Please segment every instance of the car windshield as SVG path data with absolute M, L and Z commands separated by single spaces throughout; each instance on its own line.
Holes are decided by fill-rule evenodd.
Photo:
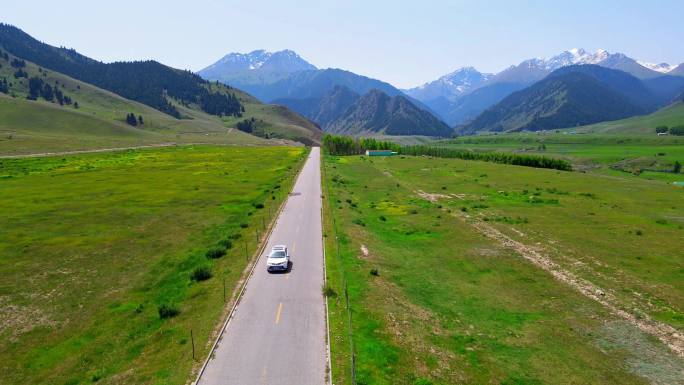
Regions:
M 273 251 L 270 256 L 272 258 L 282 258 L 286 257 L 286 253 L 283 251 Z

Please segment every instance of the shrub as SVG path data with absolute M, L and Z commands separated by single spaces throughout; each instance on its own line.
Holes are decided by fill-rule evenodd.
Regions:
M 325 297 L 332 298 L 337 297 L 337 294 L 335 290 L 328 284 L 326 284 L 323 288 L 322 290 Z
M 194 269 L 191 274 L 191 280 L 198 282 L 203 281 L 210 279 L 213 275 L 210 268 L 206 266 L 201 266 Z
M 213 259 L 217 259 L 223 257 L 226 253 L 226 249 L 221 247 L 214 247 L 216 248 L 209 249 L 205 254 L 207 258 Z
M 248 227 L 248 224 L 246 223 L 241 223 L 240 225 L 241 229 L 242 227 L 243 229 Z
M 379 276 L 379 272 L 378 269 L 375 268 L 370 270 L 370 275 L 375 276 Z
M 220 241 L 219 240 L 219 245 L 223 248 L 227 250 L 227 249 L 231 249 L 233 245 L 231 239 L 224 239 Z
M 262 209 L 264 208 L 264 204 L 262 203 L 256 203 L 252 205 L 257 209 Z
M 159 306 L 158 311 L 160 319 L 165 319 L 174 317 L 180 313 L 180 309 L 177 306 L 169 304 L 161 304 L 163 305 Z
M 385 216 L 383 215 L 382 215 L 378 218 L 382 221 L 385 222 L 387 220 Z

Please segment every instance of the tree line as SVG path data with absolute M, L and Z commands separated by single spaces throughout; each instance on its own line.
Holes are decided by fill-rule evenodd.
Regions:
M 659 126 L 655 128 L 656 133 L 668 133 L 671 135 L 680 136 L 684 136 L 684 125 L 670 127 L 663 125 L 664 126 Z
M 256 120 L 253 116 L 251 119 L 246 119 L 237 123 L 235 127 L 239 130 L 250 134 L 254 132 L 256 128 Z
M 72 105 L 72 99 L 61 91 L 57 85 L 53 87 L 42 79 L 37 77 L 31 77 L 28 83 L 29 87 L 27 99 L 32 100 L 37 100 L 40 96 L 47 101 L 53 102 L 55 101 L 61 105 Z
M 174 69 L 153 61 L 103 63 L 84 56 L 72 49 L 55 48 L 36 40 L 16 27 L 0 23 L 0 32 L 3 48 L 26 60 L 118 94 L 126 98 L 140 102 L 177 118 L 182 117 L 177 108 L 169 102 L 168 96 L 186 104 L 197 104 L 205 112 L 215 115 L 231 115 L 239 117 L 243 111 L 242 105 L 233 93 L 210 92 L 210 83 L 192 72 Z
M 125 120 L 127 124 L 131 125 L 132 126 L 143 125 L 144 121 L 142 115 L 138 115 L 137 119 L 134 113 L 128 113 Z
M 401 146 L 393 142 L 385 141 L 380 141 L 373 138 L 356 138 L 326 134 L 323 139 L 323 147 L 330 155 L 357 155 L 365 153 L 366 150 L 390 150 L 400 152 Z
M 363 154 L 367 150 L 392 150 L 401 155 L 420 156 L 427 156 L 443 158 L 452 158 L 481 161 L 530 167 L 552 169 L 567 171 L 572 171 L 571 164 L 565 160 L 550 158 L 542 156 L 495 152 L 478 152 L 442 147 L 424 146 L 426 145 L 402 146 L 394 142 L 381 141 L 371 138 L 354 138 L 343 136 L 325 135 L 323 139 L 323 148 L 329 155 L 356 155 Z

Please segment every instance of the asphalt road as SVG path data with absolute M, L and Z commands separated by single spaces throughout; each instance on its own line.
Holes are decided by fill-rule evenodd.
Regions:
M 321 217 L 321 197 L 320 148 L 313 148 L 277 221 L 264 253 L 268 253 L 273 245 L 284 244 L 288 246 L 292 262 L 290 272 L 273 274 L 266 271 L 266 256 L 262 255 L 252 276 L 247 285 L 243 296 L 222 336 L 213 358 L 209 362 L 198 384 L 207 385 L 230 384 L 240 385 L 261 384 L 305 385 L 310 384 L 322 385 L 326 383 L 327 350 L 326 339 L 325 302 L 322 294 L 323 278 L 323 255 Z

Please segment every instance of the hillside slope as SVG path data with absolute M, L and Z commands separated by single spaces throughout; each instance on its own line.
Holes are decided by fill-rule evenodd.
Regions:
M 226 137 L 222 139 L 225 143 L 240 142 L 232 140 L 233 136 L 244 136 L 235 129 L 237 122 L 254 118 L 260 120 L 262 128 L 257 134 L 269 138 L 281 138 L 308 143 L 318 143 L 322 133 L 316 125 L 300 116 L 277 106 L 267 106 L 242 91 L 220 84 L 208 82 L 189 72 L 176 70 L 154 62 L 116 63 L 110 66 L 95 61 L 70 50 L 50 46 L 39 42 L 15 27 L 0 24 L 0 66 L 0 79 L 5 78 L 13 85 L 8 92 L 22 98 L 28 97 L 30 78 L 41 78 L 55 90 L 59 89 L 79 104 L 79 111 L 93 114 L 99 117 L 117 121 L 124 121 L 127 114 L 142 115 L 146 119 L 142 128 L 176 135 L 201 134 L 207 137 L 219 132 Z M 7 46 L 50 65 L 34 64 L 29 58 L 16 55 Z M 95 82 L 113 88 L 108 90 L 78 79 L 95 77 Z M 63 67 L 70 73 L 75 73 L 74 78 L 55 70 L 50 70 L 51 66 Z M 157 80 L 174 85 L 159 91 Z M 15 60 L 22 60 L 25 66 L 18 69 L 10 64 Z M 26 72 L 25 77 L 16 78 L 14 73 L 19 70 Z M 164 100 L 154 103 L 158 90 Z M 169 89 L 174 87 L 178 93 L 175 98 Z M 250 143 L 263 143 L 257 139 L 249 139 Z M 122 96 L 132 94 L 135 101 Z M 142 96 L 136 93 L 146 86 Z M 103 75 L 102 80 L 95 75 Z
M 463 134 L 470 134 L 481 131 L 497 131 L 544 130 L 578 126 L 608 120 L 615 120 L 643 113 L 647 110 L 635 104 L 628 98 L 608 86 L 585 74 L 579 73 L 569 73 L 564 75 L 547 78 L 524 90 L 512 94 L 493 107 L 484 112 L 471 122 L 460 129 Z
M 497 104 L 484 112 L 472 121 L 460 128 L 460 132 L 467 134 L 483 131 L 500 131 L 543 130 L 572 127 L 600 122 L 620 119 L 653 111 L 662 103 L 661 98 L 653 93 L 638 79 L 624 72 L 605 68 L 594 65 L 581 65 L 561 68 L 534 85 L 507 97 Z
M 637 116 L 625 119 L 607 122 L 603 122 L 576 128 L 575 131 L 579 133 L 596 133 L 619 134 L 641 134 L 655 136 L 655 128 L 659 126 L 666 126 L 670 127 L 684 125 L 684 102 L 680 101 L 663 108 L 649 115 Z
M 330 132 L 351 135 L 381 134 L 388 135 L 413 135 L 440 136 L 444 137 L 451 136 L 452 130 L 451 128 L 428 112 L 417 107 L 404 96 L 390 96 L 379 90 L 371 90 L 353 103 L 340 118 L 330 123 L 326 130 Z

